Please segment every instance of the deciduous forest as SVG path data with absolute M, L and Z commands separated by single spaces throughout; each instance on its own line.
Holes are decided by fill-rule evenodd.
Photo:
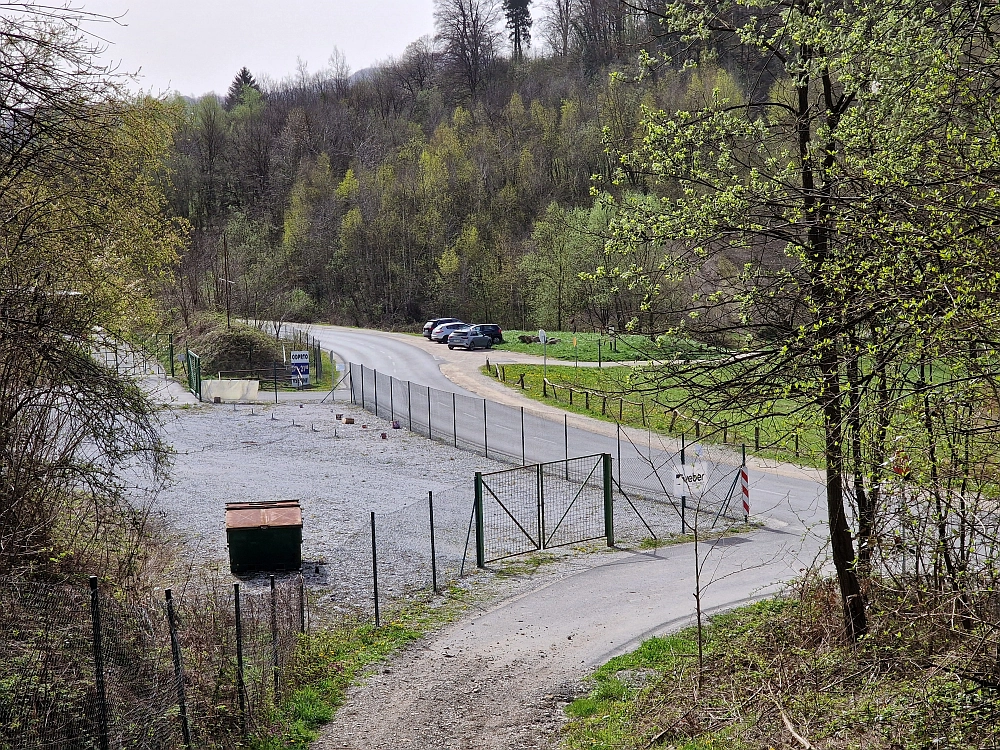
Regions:
M 629 318 L 642 301 L 607 276 L 580 277 L 603 266 L 609 213 L 595 204 L 595 194 L 605 190 L 645 190 L 645 180 L 635 172 L 621 189 L 611 185 L 623 154 L 636 145 L 643 108 L 674 110 L 702 106 L 718 91 L 734 91 L 766 67 L 763 62 L 740 72 L 725 56 L 690 73 L 668 64 L 640 65 L 641 54 L 661 56 L 677 40 L 666 33 L 656 12 L 609 0 L 553 1 L 550 7 L 503 8 L 486 0 L 444 0 L 437 5 L 437 37 L 416 40 L 396 59 L 351 75 L 337 54 L 324 69 L 312 73 L 305 65 L 285 80 L 260 83 L 248 69 L 240 70 L 227 94 L 173 103 L 183 121 L 176 134 L 170 189 L 172 208 L 192 223 L 193 237 L 170 298 L 177 313 L 228 306 L 240 316 L 400 327 L 444 313 L 522 328 L 535 325 L 584 330 Z M 655 309 L 643 317 L 642 327 L 664 328 Z

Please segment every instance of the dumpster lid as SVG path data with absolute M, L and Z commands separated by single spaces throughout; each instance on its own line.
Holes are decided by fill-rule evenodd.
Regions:
M 301 507 L 298 501 L 261 501 L 259 502 L 235 502 L 226 504 L 226 529 L 234 529 L 270 527 L 302 527 Z

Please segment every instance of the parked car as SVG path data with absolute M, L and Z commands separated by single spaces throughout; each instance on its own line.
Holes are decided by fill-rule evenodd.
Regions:
M 484 330 L 484 326 L 468 326 L 454 331 L 449 335 L 447 341 L 449 349 L 454 349 L 460 347 L 470 350 L 477 348 L 491 348 L 494 342 L 493 336 L 490 331 Z
M 461 322 L 459 319 L 451 317 L 445 317 L 443 318 L 437 318 L 428 320 L 423 327 L 423 336 L 427 338 L 431 338 L 432 332 L 438 325 L 455 322 Z
M 448 336 L 454 331 L 468 326 L 469 324 L 459 321 L 440 324 L 435 327 L 431 334 L 431 340 L 437 343 L 447 343 Z
M 482 330 L 485 333 L 491 336 L 494 344 L 500 343 L 504 343 L 502 328 L 496 324 L 475 324 L 475 326 Z

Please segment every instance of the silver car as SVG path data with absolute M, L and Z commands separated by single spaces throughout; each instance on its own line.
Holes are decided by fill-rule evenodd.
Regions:
M 467 326 L 454 331 L 448 337 L 447 341 L 449 349 L 454 349 L 460 347 L 470 350 L 477 348 L 491 348 L 494 342 L 493 337 L 490 332 L 479 326 Z
M 450 334 L 454 331 L 468 326 L 468 324 L 460 321 L 455 322 L 451 322 L 439 325 L 434 328 L 431 333 L 430 340 L 438 343 L 446 343 Z

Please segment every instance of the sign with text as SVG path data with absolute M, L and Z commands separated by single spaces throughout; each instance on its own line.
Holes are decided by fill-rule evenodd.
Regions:
M 293 385 L 299 387 L 309 385 L 310 381 L 310 360 L 308 351 L 291 351 L 291 372 Z
M 706 478 L 704 466 L 699 462 L 682 466 L 675 476 L 675 494 L 691 497 L 699 495 L 704 491 L 705 479 Z

